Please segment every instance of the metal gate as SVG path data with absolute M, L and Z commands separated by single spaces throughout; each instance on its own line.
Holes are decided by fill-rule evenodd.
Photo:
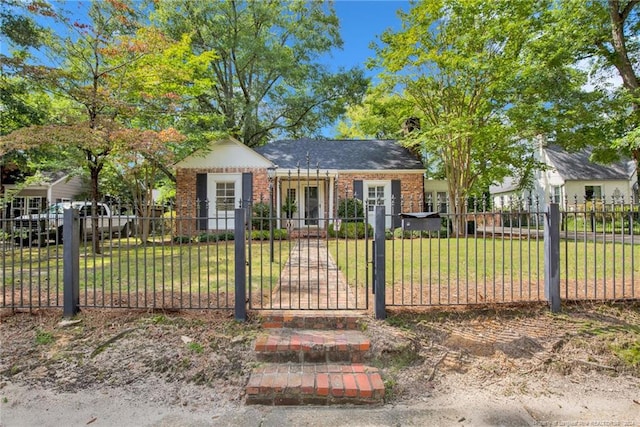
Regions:
M 338 177 L 317 167 L 313 170 L 309 167 L 303 172 L 299 167 L 295 170 L 282 171 L 278 174 L 273 169 L 268 172 L 269 192 L 251 203 L 247 225 L 247 297 L 250 309 L 289 310 L 367 310 L 369 301 L 370 267 L 370 243 L 372 232 L 362 200 L 362 195 L 355 192 L 352 185 L 345 185 L 340 191 Z

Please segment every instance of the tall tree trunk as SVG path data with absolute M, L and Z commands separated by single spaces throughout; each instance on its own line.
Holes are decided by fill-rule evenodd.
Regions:
M 640 4 L 640 0 L 630 0 L 621 11 L 621 4 L 619 0 L 609 0 L 609 12 L 611 20 L 612 44 L 615 52 L 613 64 L 618 71 L 623 81 L 623 85 L 631 94 L 634 100 L 632 104 L 633 112 L 633 123 L 636 127 L 640 125 L 640 104 L 638 101 L 640 94 L 639 81 L 632 64 L 629 58 L 624 31 L 625 22 L 634 7 Z M 636 170 L 640 170 L 640 147 L 631 148 L 631 155 L 636 165 Z
M 91 215 L 91 236 L 92 246 L 94 253 L 99 254 L 101 253 L 100 237 L 99 230 L 98 205 L 99 193 L 98 180 L 100 168 L 94 164 L 90 169 L 92 202 Z

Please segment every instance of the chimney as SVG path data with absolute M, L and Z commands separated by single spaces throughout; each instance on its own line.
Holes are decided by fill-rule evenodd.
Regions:
M 420 130 L 420 119 L 416 117 L 410 117 L 404 121 L 402 128 L 402 130 L 405 136 L 413 132 L 413 131 Z

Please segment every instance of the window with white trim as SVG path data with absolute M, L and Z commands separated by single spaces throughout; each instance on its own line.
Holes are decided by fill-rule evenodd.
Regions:
M 369 212 L 373 212 L 376 205 L 385 205 L 385 190 L 384 192 L 385 186 L 383 185 L 376 185 L 374 186 L 368 186 L 367 204 Z
M 225 181 L 223 182 L 216 182 L 216 211 L 231 211 L 235 209 L 235 181 Z

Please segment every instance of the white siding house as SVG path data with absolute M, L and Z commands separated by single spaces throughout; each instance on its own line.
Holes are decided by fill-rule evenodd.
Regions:
M 30 182 L 28 186 L 17 183 L 3 183 L 3 189 L 6 193 L 17 192 L 10 200 L 8 204 L 5 208 L 7 214 L 11 217 L 16 217 L 21 215 L 38 213 L 46 206 L 58 202 L 74 200 L 80 194 L 87 190 L 86 182 L 81 177 L 75 176 L 71 176 L 64 172 L 45 172 L 41 174 L 42 179 Z
M 513 204 L 514 200 L 539 199 L 542 207 L 550 201 L 562 203 L 581 203 L 597 200 L 605 200 L 607 203 L 629 201 L 633 198 L 637 199 L 638 178 L 634 161 L 624 160 L 608 165 L 598 164 L 590 160 L 591 151 L 586 149 L 576 152 L 568 152 L 556 145 L 549 145 L 541 144 L 537 154 L 540 161 L 547 165 L 547 169 L 538 171 L 534 174 L 533 188 L 528 191 L 518 190 L 512 178 L 508 178 L 498 185 L 491 186 L 490 191 L 495 207 L 506 208 Z

